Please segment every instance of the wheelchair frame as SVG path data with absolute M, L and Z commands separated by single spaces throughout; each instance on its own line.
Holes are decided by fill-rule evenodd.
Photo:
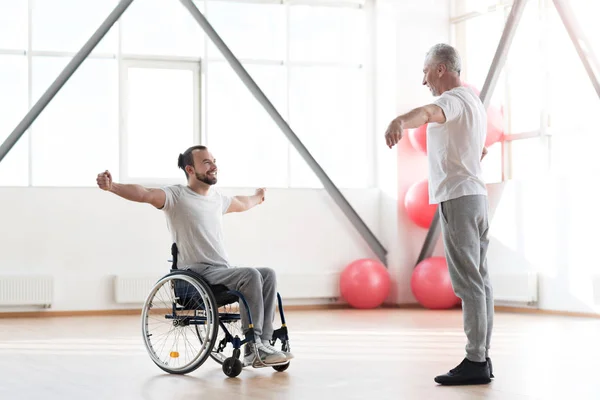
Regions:
M 250 365 L 256 368 L 271 367 L 280 372 L 287 370 L 290 360 L 277 364 L 265 364 L 256 356 L 257 352 L 252 317 L 247 301 L 241 292 L 229 289 L 223 285 L 211 285 L 197 273 L 189 270 L 181 270 L 177 268 L 178 251 L 174 242 L 171 248 L 172 264 L 170 272 L 157 281 L 148 295 L 142 311 L 142 332 L 146 348 L 152 360 L 158 367 L 171 374 L 187 374 L 199 368 L 209 356 L 222 365 L 223 372 L 230 377 L 239 376 L 244 366 L 240 360 L 242 345 L 253 346 L 255 358 Z M 179 342 L 173 344 L 167 361 L 160 360 L 150 340 L 152 336 L 148 327 L 148 316 L 153 306 L 154 295 L 168 282 L 171 295 L 170 307 L 163 307 L 166 313 L 160 313 L 166 321 L 171 321 L 169 333 L 173 331 L 177 332 L 189 326 L 194 326 L 197 338 L 202 346 L 201 351 L 191 362 L 180 368 L 176 368 L 169 363 L 179 358 Z M 244 306 L 248 319 L 248 329 L 243 335 L 243 339 L 227 330 L 227 324 L 241 321 L 241 313 L 218 312 L 219 308 L 241 301 Z M 273 345 L 280 339 L 283 351 L 290 351 L 288 331 L 285 318 L 281 296 L 277 293 L 278 308 L 282 326 L 274 331 L 269 344 Z M 215 355 L 224 351 L 230 342 L 233 347 L 233 355 L 222 361 Z M 208 338 L 202 338 L 199 326 L 208 327 L 210 334 Z M 217 343 L 219 328 L 224 332 L 224 338 Z M 195 291 L 190 296 L 188 291 L 191 286 Z M 193 347 L 186 335 L 182 335 L 188 343 Z M 189 311 L 194 311 L 194 315 L 189 315 Z M 197 315 L 202 312 L 207 315 Z M 202 353 L 208 347 L 208 352 Z

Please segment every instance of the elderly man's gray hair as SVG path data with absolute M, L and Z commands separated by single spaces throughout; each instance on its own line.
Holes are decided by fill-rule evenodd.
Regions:
M 442 43 L 434 45 L 427 53 L 426 56 L 426 63 L 430 65 L 431 64 L 444 64 L 447 70 L 451 72 L 457 72 L 460 76 L 461 68 L 461 60 L 459 55 L 455 48 L 447 44 Z

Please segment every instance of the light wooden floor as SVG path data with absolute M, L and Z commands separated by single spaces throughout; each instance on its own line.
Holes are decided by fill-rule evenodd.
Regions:
M 454 400 L 482 399 L 531 400 L 567 399 L 571 400 L 600 399 L 600 381 L 598 374 L 600 363 L 600 319 L 591 319 L 523 314 L 497 313 L 492 355 L 496 378 L 491 385 L 464 387 L 443 387 L 435 385 L 433 377 L 455 366 L 462 359 L 465 339 L 462 331 L 460 311 L 439 312 L 420 310 L 384 310 L 371 311 L 345 310 L 323 311 L 287 311 L 293 353 L 296 357 L 287 372 L 278 373 L 271 369 L 245 369 L 238 378 L 227 378 L 216 363 L 210 359 L 196 371 L 186 376 L 167 375 L 153 364 L 142 345 L 139 316 L 130 316 L 21 319 L 0 319 L 0 399 L 12 400 L 39 399 L 49 400 L 60 399 L 158 400 L 181 399 L 353 399 Z

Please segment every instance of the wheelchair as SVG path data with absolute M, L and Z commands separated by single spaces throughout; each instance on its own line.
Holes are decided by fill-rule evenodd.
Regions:
M 171 250 L 172 256 L 170 273 L 158 280 L 152 288 L 144 304 L 142 311 L 142 330 L 145 346 L 153 362 L 161 369 L 171 374 L 187 374 L 199 368 L 209 357 L 221 365 L 224 373 L 229 377 L 237 377 L 245 366 L 249 366 L 256 368 L 271 367 L 279 372 L 287 370 L 290 364 L 289 360 L 279 364 L 264 364 L 256 355 L 255 338 L 251 315 L 244 296 L 236 290 L 230 290 L 223 285 L 211 285 L 196 272 L 177 269 L 177 245 L 173 244 Z M 281 297 L 277 292 L 278 306 L 282 327 L 275 330 L 270 341 L 273 347 L 279 339 L 282 351 L 290 351 L 289 337 L 284 315 Z M 243 345 L 254 347 L 255 360 L 251 363 L 244 366 L 241 359 Z M 244 333 L 242 328 L 240 302 L 245 305 L 249 324 L 248 330 Z

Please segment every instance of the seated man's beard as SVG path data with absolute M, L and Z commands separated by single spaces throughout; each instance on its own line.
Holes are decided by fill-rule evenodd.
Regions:
M 209 185 L 213 185 L 216 184 L 217 180 L 217 178 L 215 177 L 209 177 L 205 174 L 200 174 L 196 172 L 196 174 L 195 175 L 198 180 L 205 183 Z

